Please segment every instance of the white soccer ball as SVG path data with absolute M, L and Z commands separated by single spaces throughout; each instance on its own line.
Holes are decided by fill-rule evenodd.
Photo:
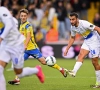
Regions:
M 56 63 L 56 58 L 53 56 L 48 56 L 46 59 L 46 61 L 47 65 L 52 66 Z

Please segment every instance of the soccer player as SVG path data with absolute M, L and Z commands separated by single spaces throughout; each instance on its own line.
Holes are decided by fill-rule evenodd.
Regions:
M 18 27 L 18 21 L 14 16 L 13 19 L 14 23 L 15 22 L 17 29 Z M 11 68 L 7 69 L 7 71 L 12 71 L 14 67 L 13 68 L 13 64 L 12 62 Z M 13 11 L 11 9 L 9 10 L 12 15 L 13 16 Z
M 23 42 L 25 39 L 25 37 L 21 34 L 20 33 L 16 27 L 16 25 L 13 20 L 13 18 L 8 9 L 4 7 L 1 7 L 0 5 L 0 90 L 6 90 L 6 83 L 5 78 L 3 72 L 4 72 L 4 68 L 6 67 L 10 60 L 12 60 L 14 66 L 14 70 L 16 74 L 19 78 L 21 78 L 25 76 L 29 76 L 35 74 L 36 74 L 39 79 L 41 82 L 42 84 L 44 81 L 44 74 L 43 74 L 41 66 L 37 66 L 33 68 L 27 67 L 23 68 L 24 60 L 23 56 L 24 52 L 24 46 Z M 0 0 L 0 2 L 1 4 L 1 0 Z
M 43 58 L 42 54 L 38 48 L 38 47 L 35 41 L 33 31 L 32 25 L 27 21 L 28 15 L 28 10 L 26 9 L 22 9 L 22 11 L 21 9 L 19 13 L 20 13 L 21 24 L 20 25 L 20 31 L 26 38 L 26 40 L 24 42 L 24 46 L 26 50 L 25 51 L 24 56 L 24 60 L 27 60 L 29 56 L 33 56 L 35 58 L 39 60 L 39 62 L 40 62 L 44 65 L 46 65 L 46 61 L 44 57 Z M 52 66 L 50 67 L 52 67 L 59 70 L 63 75 L 65 77 L 67 77 L 67 73 L 66 69 L 63 68 L 56 64 Z M 16 76 L 15 80 L 11 81 L 8 82 L 8 83 L 13 85 L 14 84 L 19 84 L 20 81 Z
M 96 76 L 96 81 L 98 84 L 93 86 L 93 88 L 100 88 L 100 66 L 98 62 L 98 58 L 100 53 L 100 41 L 98 33 L 100 34 L 100 28 L 92 24 L 87 21 L 83 20 L 79 20 L 78 17 L 77 13 L 74 12 L 70 14 L 69 19 L 70 17 L 71 27 L 71 36 L 69 40 L 69 42 L 64 53 L 65 57 L 66 56 L 70 47 L 71 47 L 75 40 L 75 34 L 77 33 L 81 34 L 84 38 L 84 42 L 81 47 L 80 53 L 79 53 L 77 61 L 72 71 L 69 71 L 69 74 L 75 77 L 75 76 L 77 72 L 81 66 L 83 61 L 83 58 L 90 52 L 92 56 L 92 63 L 94 67 Z

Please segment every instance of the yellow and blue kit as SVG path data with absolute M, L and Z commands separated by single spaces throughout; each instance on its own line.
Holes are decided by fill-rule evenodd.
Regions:
M 29 56 L 33 56 L 34 58 L 38 58 L 37 59 L 42 57 L 42 55 L 39 49 L 38 48 L 37 44 L 36 44 L 34 36 L 33 31 L 32 25 L 27 21 L 25 23 L 21 24 L 20 23 L 20 28 L 19 29 L 22 34 L 26 37 L 27 37 L 27 33 L 30 32 L 31 34 L 31 38 L 28 44 L 27 49 L 24 54 L 24 60 L 27 60 Z M 24 42 L 25 44 L 25 41 Z

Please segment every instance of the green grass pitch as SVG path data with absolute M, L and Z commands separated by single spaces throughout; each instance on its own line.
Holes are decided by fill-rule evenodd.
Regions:
M 9 85 L 7 82 L 9 80 L 15 79 L 14 78 L 14 72 L 12 71 L 6 71 L 7 68 L 10 68 L 10 64 L 7 66 L 4 73 L 5 75 L 7 85 L 7 90 L 94 90 L 89 86 L 95 84 L 95 78 L 96 80 L 95 76 L 94 69 L 92 65 L 91 60 L 86 59 L 83 64 L 81 68 L 79 70 L 75 78 L 72 77 L 68 75 L 68 77 L 66 78 L 63 77 L 61 73 L 57 70 L 52 68 L 45 65 L 42 65 L 36 60 L 34 59 L 30 59 L 26 61 L 25 62 L 25 68 L 26 66 L 33 67 L 40 64 L 41 65 L 45 75 L 46 79 L 45 77 L 45 83 L 43 84 L 41 84 L 36 76 L 34 75 L 30 77 L 26 77 L 21 79 L 21 84 L 19 85 Z M 76 61 L 73 59 L 57 59 L 57 63 L 61 66 L 66 68 L 70 70 L 72 69 Z

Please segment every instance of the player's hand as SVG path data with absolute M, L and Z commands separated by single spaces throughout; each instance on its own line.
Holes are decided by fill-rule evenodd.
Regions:
M 66 56 L 68 52 L 68 50 L 67 48 L 64 52 L 64 56 Z
M 27 46 L 25 44 L 24 46 L 25 50 L 27 50 Z

